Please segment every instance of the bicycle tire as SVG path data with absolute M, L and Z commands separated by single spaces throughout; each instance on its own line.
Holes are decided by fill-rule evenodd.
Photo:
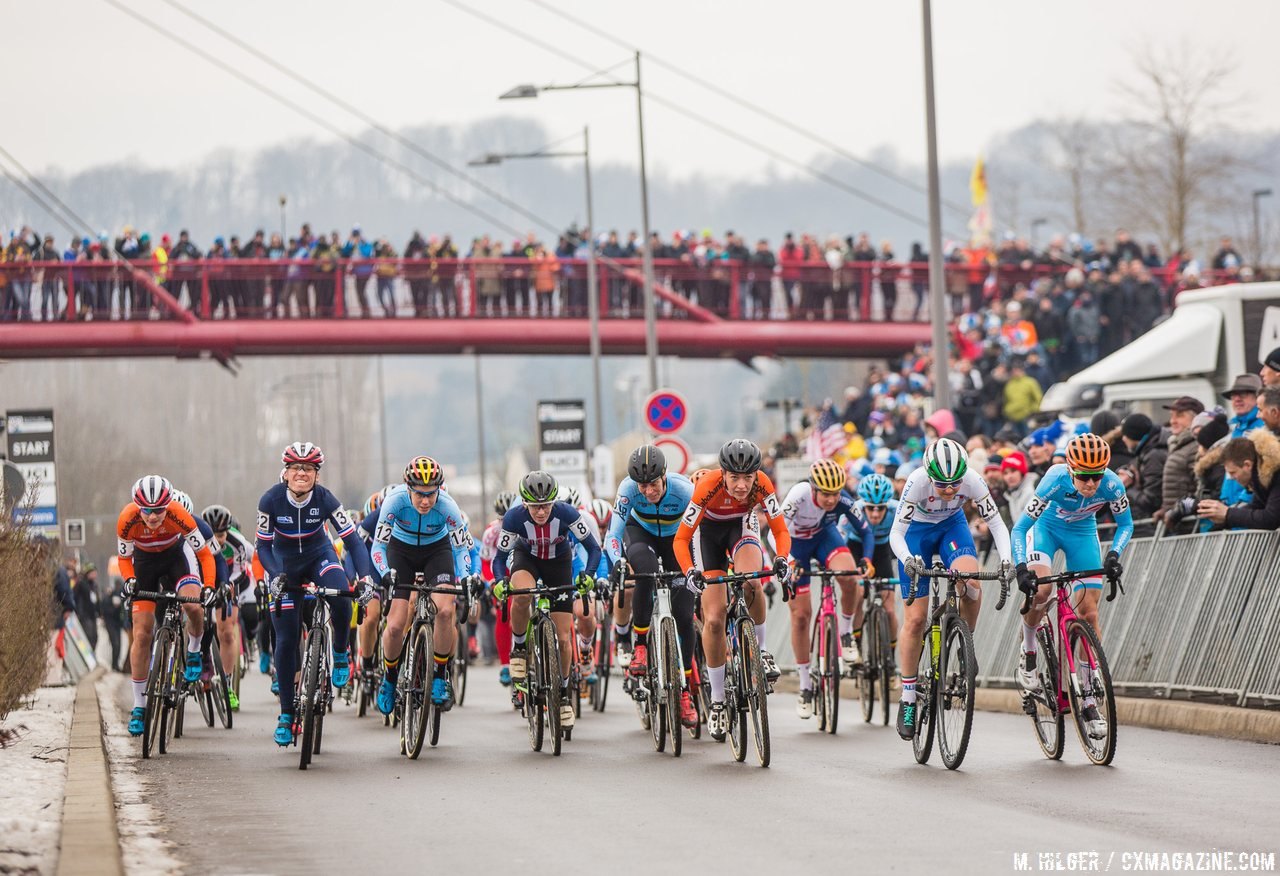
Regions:
M 319 665 L 319 651 L 322 638 L 314 631 L 308 636 L 302 675 L 302 697 L 298 717 L 301 728 L 301 737 L 299 759 L 299 770 L 306 770 L 312 760 L 315 726 L 315 699 L 318 687 Z
M 211 647 L 211 673 L 209 693 L 213 708 L 224 729 L 231 729 L 233 721 L 228 691 L 229 687 L 229 676 L 223 672 L 222 667 L 220 648 L 215 634 Z
M 175 639 L 170 652 L 168 664 L 165 668 L 165 680 L 161 711 L 159 749 L 160 754 L 167 753 L 171 739 L 178 738 L 172 734 L 176 732 L 180 733 L 181 727 L 177 712 L 183 702 L 182 662 L 178 655 L 184 651 L 179 633 L 175 630 L 173 634 Z
M 172 717 L 172 739 L 182 738 L 184 730 L 185 706 L 191 687 L 179 684 L 174 690 L 174 707 Z
M 449 668 L 454 691 L 454 705 L 461 707 L 464 703 L 466 694 L 467 676 L 470 658 L 469 649 L 469 639 L 467 635 L 467 626 L 463 618 L 456 626 L 456 637 L 454 655 Z
M 668 725 L 666 705 L 658 684 L 658 656 L 655 652 L 650 655 L 648 670 L 644 679 L 645 691 L 645 702 L 651 735 L 654 743 L 655 751 L 661 753 L 665 751 Z M 656 630 L 651 628 L 651 634 L 656 634 Z
M 888 615 L 881 605 L 873 606 L 873 614 L 876 618 L 879 676 L 880 699 L 883 726 L 889 726 L 891 708 L 890 687 L 894 672 L 894 656 L 891 644 L 892 639 Z
M 963 619 L 957 616 L 947 621 L 943 641 L 936 698 L 939 752 L 945 766 L 951 770 L 957 769 L 963 762 L 971 734 L 976 682 L 976 663 L 971 632 Z
M 683 674 L 681 668 L 677 633 L 674 619 L 669 617 L 663 620 L 661 633 L 664 667 L 667 683 L 665 694 L 668 732 L 673 756 L 680 757 L 682 752 L 683 729 L 681 724 L 680 707 L 681 693 L 683 686 Z
M 701 626 L 696 624 L 695 629 L 693 655 L 697 685 L 695 696 L 699 714 L 699 734 L 702 726 L 706 725 L 710 710 L 711 700 L 711 691 L 705 655 L 702 643 Z
M 548 618 L 542 618 L 538 624 L 537 629 L 541 654 L 542 685 L 545 690 L 547 728 L 551 743 L 552 755 L 557 757 L 561 752 L 563 730 L 560 717 L 561 697 L 561 665 L 558 641 L 553 621 Z
M 1066 628 L 1067 646 L 1075 657 L 1076 668 L 1079 673 L 1081 661 L 1093 657 L 1092 685 L 1089 692 L 1095 699 L 1100 715 L 1107 725 L 1105 734 L 1100 740 L 1089 737 L 1083 716 L 1083 689 L 1077 690 L 1078 684 L 1069 684 L 1068 689 L 1077 733 L 1086 756 L 1093 764 L 1101 766 L 1110 765 L 1115 755 L 1118 728 L 1114 694 L 1106 655 L 1094 628 L 1082 618 L 1076 617 L 1068 621 Z
M 604 620 L 598 620 L 595 649 L 597 681 L 592 690 L 591 702 L 594 712 L 605 712 L 613 657 L 612 617 L 607 615 Z
M 768 767 L 771 760 L 771 750 L 767 706 L 768 684 L 760 654 L 760 647 L 756 637 L 754 623 L 748 622 L 739 625 L 738 634 L 743 644 L 743 652 L 746 656 L 744 663 L 747 674 L 746 703 L 751 716 L 752 732 L 758 759 L 761 767 Z
M 433 638 L 431 625 L 425 623 L 417 626 L 413 633 L 413 650 L 408 664 L 402 668 L 402 676 L 407 673 L 404 707 L 404 732 L 406 756 L 415 760 L 421 753 L 432 711 L 430 689 L 433 676 Z
M 871 618 L 868 613 L 864 618 L 862 645 L 863 662 L 861 667 L 852 671 L 857 681 L 861 712 L 864 723 L 870 723 L 874 716 L 877 695 L 876 688 L 877 673 L 872 658 L 875 646 L 874 638 L 875 634 L 874 626 L 870 623 Z M 885 696 L 885 691 L 881 690 L 880 695 Z
M 742 657 L 736 642 L 728 650 L 729 660 L 726 666 L 725 691 L 725 699 L 728 721 L 728 730 L 727 735 L 735 762 L 744 762 L 747 751 L 746 709 L 741 705 L 746 696 L 742 691 L 745 684 L 745 677 L 742 668 Z
M 1039 648 L 1037 675 L 1040 681 L 1040 690 L 1032 694 L 1023 694 L 1024 708 L 1031 718 L 1039 747 L 1048 759 L 1057 760 L 1061 758 L 1064 748 L 1064 718 L 1060 705 L 1060 676 L 1054 638 L 1050 626 L 1043 624 L 1037 629 L 1036 636 Z
M 157 632 L 153 643 L 151 664 L 145 691 L 144 708 L 144 731 L 142 737 L 142 750 L 144 759 L 149 759 L 152 751 L 156 746 L 159 738 L 161 709 L 164 695 L 163 682 L 171 653 L 174 636 L 171 630 L 163 626 Z
M 320 631 L 319 671 L 317 675 L 317 703 L 318 707 L 315 711 L 315 730 L 312 751 L 313 757 L 321 753 L 325 717 L 332 709 L 334 699 L 332 683 L 331 646 L 331 634 L 327 623 Z
M 837 732 L 839 713 L 841 675 L 840 666 L 840 647 L 838 622 L 834 616 L 828 616 L 824 621 L 826 654 L 823 672 L 825 685 L 821 698 L 825 700 L 826 724 L 825 731 L 832 736 Z
M 915 732 L 912 739 L 913 753 L 918 764 L 928 763 L 932 750 L 936 727 L 933 697 L 934 688 L 931 635 L 931 627 L 927 625 L 924 629 L 916 685 L 916 717 Z

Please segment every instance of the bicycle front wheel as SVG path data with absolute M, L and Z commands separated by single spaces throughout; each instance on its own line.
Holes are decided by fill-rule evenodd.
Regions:
M 1069 621 L 1066 628 L 1067 667 L 1071 670 L 1072 677 L 1068 679 L 1068 689 L 1077 731 L 1081 744 L 1088 759 L 1096 765 L 1108 765 L 1114 757 L 1117 738 L 1117 716 L 1109 667 L 1097 633 L 1087 621 L 1077 617 Z M 1087 719 L 1084 712 L 1091 704 L 1097 709 L 1098 717 L 1094 720 Z
M 171 629 L 163 627 L 156 632 L 151 654 L 151 664 L 146 688 L 144 712 L 144 732 L 142 738 L 143 759 L 148 759 L 159 740 L 162 721 L 161 717 L 165 695 L 165 681 L 170 662 L 173 658 L 175 637 Z
M 591 703 L 594 711 L 603 712 L 605 708 L 613 659 L 612 616 L 607 614 L 603 619 L 598 619 L 595 643 L 595 662 L 597 674 L 597 680 L 591 691 Z
M 746 685 L 745 689 L 747 706 L 750 713 L 755 747 L 759 762 L 762 767 L 768 767 L 771 759 L 771 750 L 767 709 L 768 683 L 760 655 L 760 650 L 753 623 L 744 622 L 739 628 Z
M 544 695 L 541 685 L 542 671 L 541 667 L 542 659 L 536 638 L 529 634 L 526 639 L 529 644 L 526 660 L 526 675 L 523 684 L 522 701 L 528 723 L 528 736 L 532 750 L 538 752 L 542 750 L 544 739 L 545 704 Z
M 728 721 L 728 736 L 733 756 L 736 762 L 744 762 L 747 751 L 747 721 L 745 703 L 746 672 L 743 667 L 745 658 L 739 645 L 740 639 L 736 637 L 728 648 L 729 661 L 726 666 L 725 689 L 725 699 Z
M 409 674 L 405 691 L 404 714 L 405 751 L 409 759 L 416 759 L 421 753 L 432 709 L 430 691 L 433 670 L 432 629 L 430 624 L 421 624 L 413 634 L 413 646 L 409 662 L 401 671 Z
M 888 615 L 882 606 L 877 605 L 872 608 L 871 616 L 874 620 L 875 652 L 874 671 L 878 671 L 878 678 L 883 726 L 889 726 L 891 706 L 889 690 L 894 673 L 894 656 Z M 868 659 L 865 654 L 863 659 Z
M 467 686 L 467 676 L 470 657 L 466 622 L 465 617 L 461 617 L 457 627 L 455 642 L 454 656 L 450 664 L 450 670 L 454 692 L 454 704 L 460 707 L 464 704 Z
M 666 681 L 665 699 L 667 724 L 673 756 L 678 757 L 682 754 L 682 741 L 683 737 L 680 712 L 681 693 L 683 686 L 683 675 L 680 665 L 680 653 L 678 649 L 678 639 L 674 619 L 668 617 L 663 620 L 661 634 L 663 652 L 662 656 Z
M 562 726 L 560 712 L 562 701 L 561 678 L 562 680 L 559 645 L 554 624 L 550 619 L 543 618 L 537 625 L 539 644 L 541 677 L 539 686 L 545 691 L 545 697 L 548 731 L 551 738 L 552 754 L 557 757 L 561 752 L 562 740 Z
M 1039 681 L 1039 690 L 1023 694 L 1023 707 L 1032 720 L 1039 747 L 1047 758 L 1057 760 L 1062 756 L 1064 744 L 1064 719 L 1060 705 L 1059 674 L 1055 642 L 1049 627 L 1042 624 L 1036 634 L 1039 651 L 1037 673 Z
M 915 727 L 913 738 L 913 753 L 918 763 L 923 764 L 928 763 L 932 750 L 936 726 L 934 702 L 934 693 L 936 685 L 935 674 L 937 670 L 936 659 L 932 645 L 931 627 L 925 626 L 917 673 L 916 694 Z
M 939 750 L 945 766 L 952 770 L 957 769 L 964 760 L 971 731 L 976 681 L 976 665 L 971 632 L 962 618 L 954 617 L 947 622 L 940 662 L 936 704 L 938 724 Z
M 839 629 L 835 615 L 824 616 L 819 634 L 815 639 L 815 644 L 819 651 L 815 664 L 819 674 L 817 704 L 819 715 L 819 729 L 829 734 L 835 734 L 837 729 L 839 704 L 839 690 L 841 678 Z M 866 696 L 863 701 L 864 720 L 870 720 L 867 716 L 868 701 L 873 702 L 873 696 Z
M 184 644 L 179 633 L 173 631 L 174 641 L 169 650 L 168 660 L 164 668 L 164 678 L 160 722 L 159 750 L 161 754 L 167 753 L 171 739 L 177 738 L 181 730 L 181 712 L 184 702 L 183 658 L 185 654 Z
M 229 678 L 223 671 L 219 643 L 215 634 L 212 641 L 210 650 L 211 674 L 209 696 L 213 709 L 224 729 L 231 729 L 233 721 L 228 691 L 229 687 Z

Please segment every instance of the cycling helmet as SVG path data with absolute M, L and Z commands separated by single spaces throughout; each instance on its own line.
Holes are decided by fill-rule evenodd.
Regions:
M 157 508 L 167 506 L 173 499 L 173 488 L 167 479 L 158 475 L 147 475 L 137 480 L 132 488 L 132 499 L 140 508 Z
M 696 485 L 702 478 L 714 471 L 713 469 L 705 468 L 701 468 L 694 471 L 690 476 L 691 482 Z
M 380 507 L 384 494 L 384 490 L 379 490 L 370 495 L 366 501 L 362 509 L 365 516 L 376 514 Z
M 761 452 L 759 447 L 751 441 L 740 438 L 730 440 L 722 446 L 719 456 L 720 468 L 727 473 L 752 474 L 759 470 L 761 463 Z
M 189 495 L 182 491 L 178 490 L 173 490 L 172 495 L 172 500 L 175 501 L 189 513 L 194 515 L 194 505 Z
M 404 470 L 404 482 L 411 487 L 436 488 L 443 484 L 444 480 L 443 469 L 437 461 L 427 456 L 417 456 L 410 461 Z
M 500 491 L 495 499 L 494 506 L 495 512 L 500 516 L 505 515 L 518 498 L 514 492 L 510 491 Z
M 231 525 L 231 512 L 224 506 L 215 504 L 208 506 L 201 511 L 200 515 L 205 521 L 215 532 L 229 529 Z
M 645 483 L 654 481 L 666 474 L 667 467 L 664 454 L 659 448 L 651 444 L 646 444 L 637 448 L 631 453 L 628 464 L 628 476 L 637 483 Z
M 595 519 L 602 531 L 608 528 L 611 520 L 612 512 L 612 508 L 607 500 L 599 498 L 592 500 L 590 507 L 590 512 Z
M 570 486 L 565 488 L 564 495 L 562 500 L 577 508 L 581 506 L 581 500 L 579 491 L 575 488 Z
M 928 476 L 935 481 L 948 484 L 955 483 L 962 479 L 966 472 L 968 463 L 967 454 L 963 447 L 952 439 L 941 438 L 925 449 L 924 462 Z
M 318 469 L 322 467 L 325 459 L 323 452 L 318 446 L 310 442 L 294 442 L 286 447 L 282 454 L 282 464 L 286 467 L 293 464 L 303 463 L 313 465 Z
M 1111 457 L 1111 448 L 1103 438 L 1091 432 L 1075 436 L 1067 443 L 1066 450 L 1067 463 L 1073 471 L 1101 471 L 1107 468 Z
M 858 496 L 866 505 L 884 505 L 894 498 L 895 491 L 893 483 L 888 477 L 877 473 L 873 473 L 862 479 L 858 487 Z
M 520 497 L 527 504 L 542 504 L 556 501 L 559 491 L 558 484 L 554 476 L 544 471 L 536 470 L 530 472 L 523 477 L 520 483 Z
M 846 484 L 847 476 L 842 466 L 833 459 L 819 459 L 810 465 L 809 480 L 813 487 L 820 491 L 830 493 L 840 492 Z

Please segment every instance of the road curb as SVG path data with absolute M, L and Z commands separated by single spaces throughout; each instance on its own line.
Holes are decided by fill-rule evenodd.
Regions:
M 77 685 L 70 732 L 66 786 L 62 818 L 59 859 L 56 872 L 61 876 L 77 876 L 81 874 L 123 874 L 121 851 L 115 819 L 115 810 L 104 744 L 104 726 L 95 684 L 104 671 L 99 668 L 82 679 Z
M 1116 697 L 1120 725 L 1179 732 L 1267 744 L 1280 744 L 1280 712 L 1182 701 L 1123 697 Z M 1023 715 L 1020 695 L 1016 690 L 979 687 L 975 692 L 975 707 L 981 710 Z M 788 673 L 774 686 L 777 691 L 798 692 L 798 677 Z M 857 699 L 854 683 L 846 679 L 841 685 L 841 699 Z

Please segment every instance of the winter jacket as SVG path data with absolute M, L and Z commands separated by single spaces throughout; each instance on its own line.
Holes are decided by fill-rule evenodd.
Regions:
M 1265 423 L 1260 417 L 1256 404 L 1251 410 L 1243 414 L 1232 416 L 1229 421 L 1231 425 L 1230 438 L 1244 437 L 1253 430 L 1265 428 Z M 1232 479 L 1228 478 L 1222 483 L 1221 501 L 1226 505 L 1249 504 L 1252 498 L 1249 491 Z
M 1012 378 L 1004 385 L 1004 394 L 1003 413 L 1006 419 L 1012 422 L 1021 423 L 1038 411 L 1042 397 L 1042 389 L 1033 377 L 1025 376 Z
M 1193 495 L 1196 488 L 1195 466 L 1197 459 L 1198 444 L 1190 429 L 1186 429 L 1177 435 L 1171 435 L 1168 441 L 1168 454 L 1163 472 L 1162 497 L 1161 508 L 1167 512 L 1180 498 Z
M 1232 507 L 1227 510 L 1226 527 L 1265 530 L 1280 530 L 1280 488 L 1275 488 L 1275 476 L 1280 467 L 1280 439 L 1265 428 L 1248 433 L 1246 437 L 1253 442 L 1259 458 L 1255 466 L 1250 487 L 1253 498 L 1249 505 Z M 1201 462 L 1211 465 L 1219 462 L 1224 446 L 1216 446 L 1205 455 Z
M 1130 467 L 1135 473 L 1135 480 L 1127 491 L 1133 510 L 1133 517 L 1138 520 L 1148 518 L 1161 507 L 1163 496 L 1162 482 L 1164 469 L 1168 456 L 1168 429 L 1154 424 L 1138 447 Z

